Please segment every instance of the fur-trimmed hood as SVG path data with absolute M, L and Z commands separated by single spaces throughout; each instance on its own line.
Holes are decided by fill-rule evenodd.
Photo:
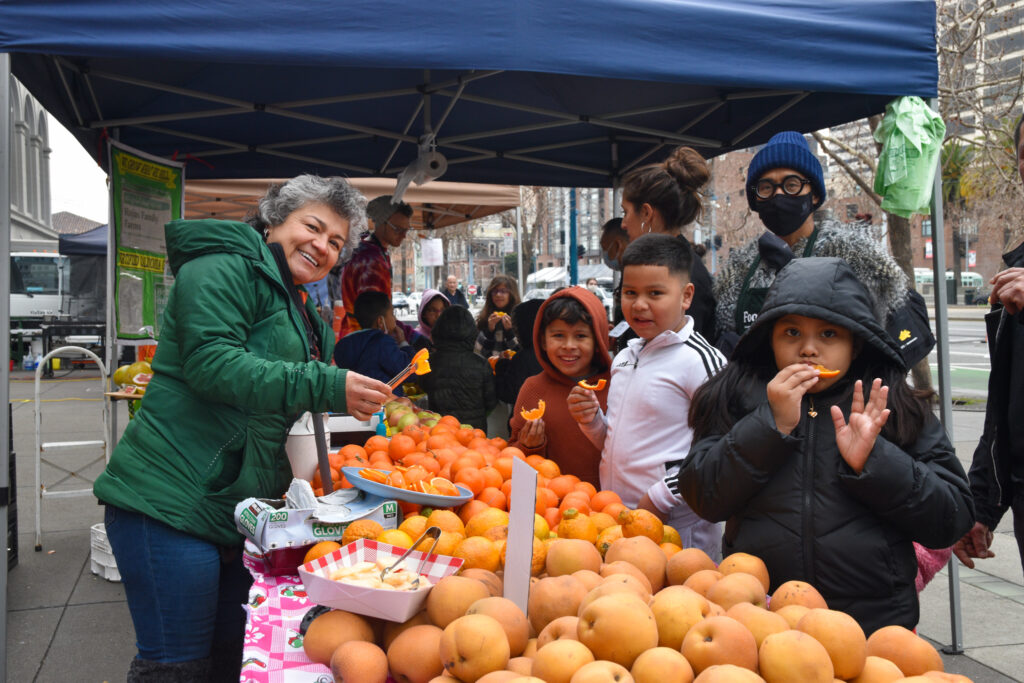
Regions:
M 824 220 L 818 226 L 811 256 L 819 257 L 835 257 L 845 260 L 856 276 L 871 292 L 874 300 L 873 311 L 877 321 L 884 321 L 907 300 L 907 278 L 888 252 L 862 229 L 833 220 Z M 725 266 L 715 279 L 714 291 L 717 301 L 716 320 L 720 331 L 735 329 L 736 305 L 751 266 L 759 254 L 758 240 L 754 239 L 739 249 L 733 250 Z M 763 259 L 750 277 L 750 287 L 765 288 L 772 286 L 778 271 Z M 802 257 L 809 237 L 795 243 L 791 249 L 795 258 Z

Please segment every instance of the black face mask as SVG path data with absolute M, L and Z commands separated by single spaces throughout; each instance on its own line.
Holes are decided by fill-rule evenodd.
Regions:
M 756 209 L 764 225 L 772 232 L 781 237 L 788 235 L 797 230 L 814 211 L 813 195 L 809 194 L 797 196 L 790 196 L 780 193 L 766 200 L 756 202 Z

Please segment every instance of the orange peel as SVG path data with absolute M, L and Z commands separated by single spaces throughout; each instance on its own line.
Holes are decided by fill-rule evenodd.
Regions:
M 543 417 L 546 407 L 545 400 L 539 400 L 537 408 L 530 410 L 523 408 L 521 411 L 521 416 L 528 421 L 534 421 Z
M 597 380 L 594 384 L 590 384 L 587 380 L 580 380 L 577 384 L 582 388 L 589 390 L 596 391 L 600 391 L 604 389 L 607 384 L 607 380 L 603 378 Z
M 813 367 L 819 371 L 819 376 L 823 378 L 831 378 L 839 376 L 841 370 L 832 370 L 824 367 L 823 365 L 818 364 Z

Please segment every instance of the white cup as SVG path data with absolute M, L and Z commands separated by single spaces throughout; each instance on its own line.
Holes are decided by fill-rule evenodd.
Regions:
M 293 477 L 311 481 L 318 468 L 318 460 L 316 442 L 311 412 L 306 412 L 296 421 L 291 429 L 285 445 L 286 452 L 291 466 Z M 330 431 L 328 427 L 328 417 L 326 413 L 322 413 L 325 437 L 329 449 L 330 443 Z

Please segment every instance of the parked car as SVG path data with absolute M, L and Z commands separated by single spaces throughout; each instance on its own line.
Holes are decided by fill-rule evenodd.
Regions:
M 410 310 L 410 303 L 405 295 L 397 290 L 392 293 L 392 305 L 396 313 L 401 310 L 407 314 Z
M 533 300 L 545 300 L 555 291 L 554 288 L 536 288 L 527 290 L 522 301 Z
M 407 300 L 409 305 L 412 310 L 418 309 L 422 296 L 422 291 L 413 291 L 407 295 Z

